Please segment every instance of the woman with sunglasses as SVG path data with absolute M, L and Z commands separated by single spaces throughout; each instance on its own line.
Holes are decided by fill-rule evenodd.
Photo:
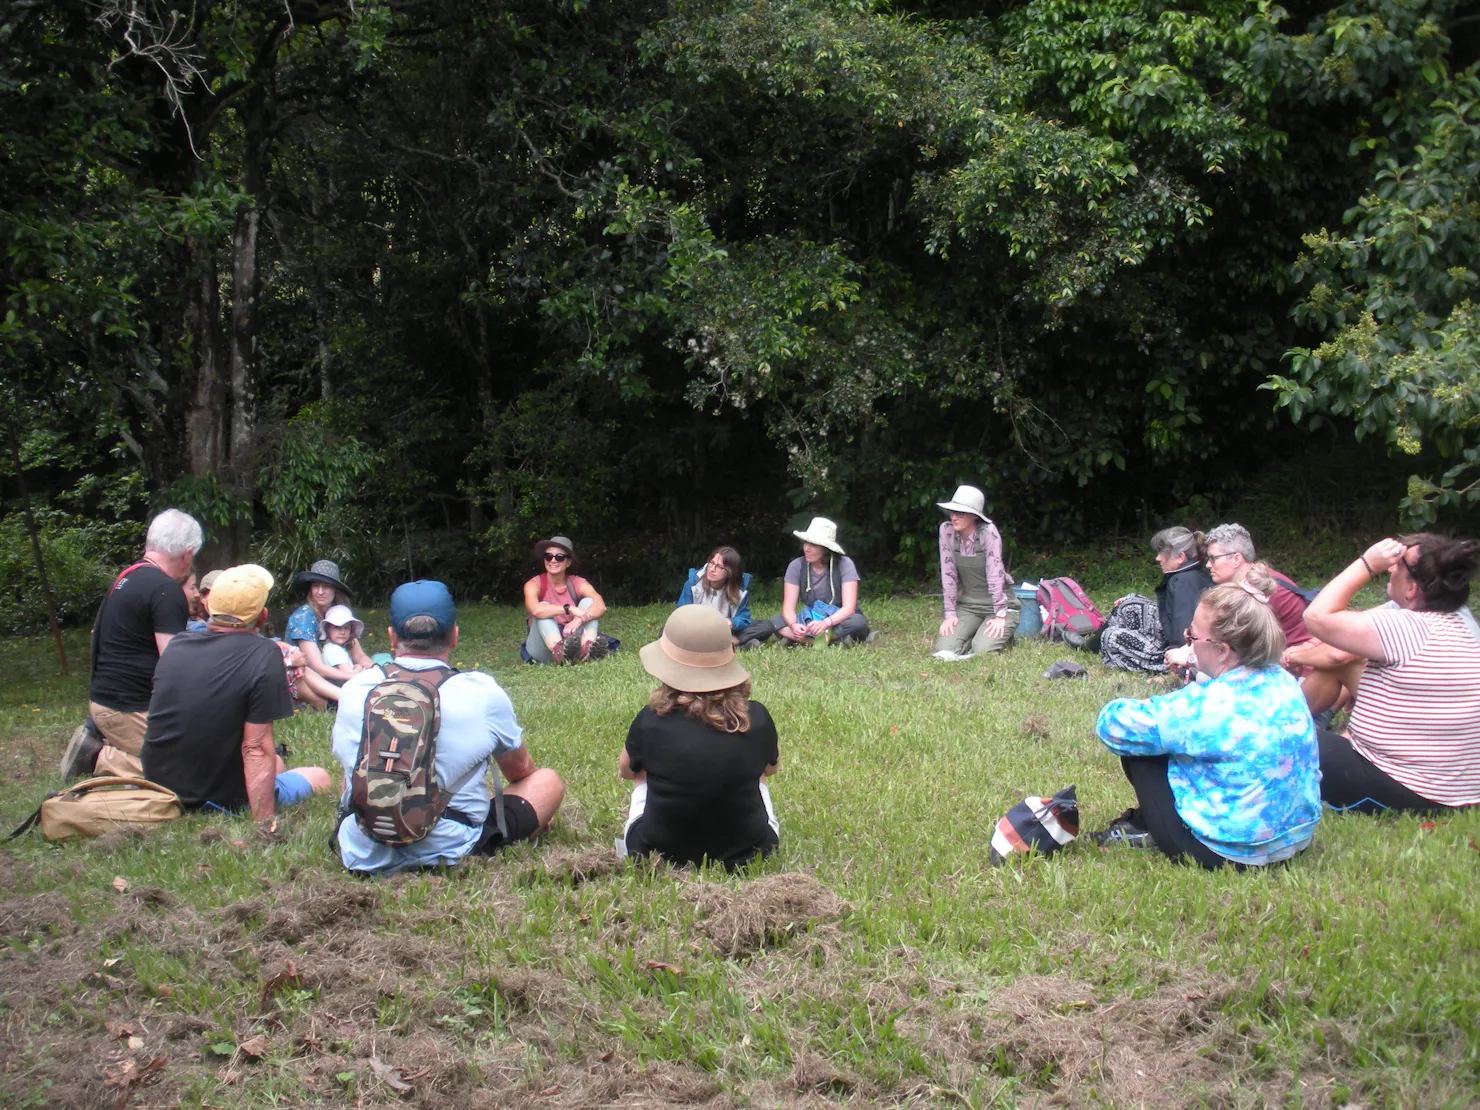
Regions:
M 607 609 L 604 600 L 587 580 L 571 573 L 575 564 L 572 541 L 565 536 L 557 535 L 536 543 L 534 551 L 544 570 L 526 582 L 524 592 L 529 628 L 524 652 L 533 663 L 578 663 L 603 658 L 607 653 L 605 638 L 599 635 L 598 620 Z
M 1466 606 L 1480 554 L 1478 541 L 1423 533 L 1379 540 L 1329 582 L 1305 610 L 1305 623 L 1314 637 L 1357 658 L 1342 680 L 1357 695 L 1345 735 L 1320 731 L 1321 795 L 1333 808 L 1369 813 L 1391 810 L 1430 813 L 1480 804 L 1480 628 Z M 1390 604 L 1363 612 L 1346 609 L 1358 589 L 1385 573 Z
M 1188 858 L 1205 868 L 1262 866 L 1288 859 L 1309 845 L 1321 815 L 1320 763 L 1315 730 L 1300 686 L 1279 663 L 1285 640 L 1269 601 L 1277 585 L 1262 567 L 1256 566 L 1239 582 L 1218 586 L 1204 594 L 1183 634 L 1207 680 L 1146 700 L 1122 699 L 1106 704 L 1097 721 L 1097 735 L 1120 760 L 1139 802 L 1093 838 L 1101 845 L 1158 848 L 1173 859 Z

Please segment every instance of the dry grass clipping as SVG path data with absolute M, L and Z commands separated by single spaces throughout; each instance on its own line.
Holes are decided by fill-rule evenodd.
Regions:
M 695 883 L 687 893 L 703 917 L 700 928 L 722 955 L 731 958 L 745 957 L 765 947 L 783 944 L 794 934 L 818 922 L 835 921 L 849 911 L 849 905 L 810 875 L 790 873 L 765 877 L 737 888 L 718 883 Z

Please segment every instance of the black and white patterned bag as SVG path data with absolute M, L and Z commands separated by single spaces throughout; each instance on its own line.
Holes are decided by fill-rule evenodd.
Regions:
M 1101 633 L 1100 648 L 1102 662 L 1109 668 L 1142 673 L 1165 673 L 1164 655 L 1167 646 L 1161 626 L 1158 604 L 1155 599 L 1133 593 L 1116 602 Z

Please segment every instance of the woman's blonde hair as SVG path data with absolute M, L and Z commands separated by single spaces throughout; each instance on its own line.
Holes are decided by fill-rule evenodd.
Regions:
M 1286 643 L 1284 634 L 1268 600 L 1279 586 L 1265 563 L 1254 563 L 1241 582 L 1216 586 L 1203 594 L 1199 605 L 1209 610 L 1211 638 L 1226 644 L 1245 666 L 1263 668 L 1278 662 Z
M 703 693 L 691 693 L 678 690 L 664 683 L 654 690 L 648 704 L 661 717 L 680 709 L 684 715 L 701 720 L 715 730 L 730 733 L 747 732 L 750 724 L 749 707 L 751 684 L 748 680 L 738 685 L 722 690 Z

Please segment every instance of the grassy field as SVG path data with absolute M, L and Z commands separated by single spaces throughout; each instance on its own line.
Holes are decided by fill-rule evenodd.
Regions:
M 195 817 L 150 834 L 55 848 L 33 833 L 0 853 L 0 1104 L 8 1106 L 843 1106 L 1467 1106 L 1480 1102 L 1480 813 L 1434 823 L 1327 815 L 1311 852 L 1268 873 L 1210 874 L 1130 851 L 1101 852 L 1082 840 L 1053 857 L 993 869 L 987 855 L 992 824 L 1021 797 L 1077 784 L 1085 828 L 1098 828 L 1133 800 L 1116 762 L 1092 735 L 1095 713 L 1108 698 L 1147 693 L 1143 680 L 1092 667 L 1088 681 L 1050 683 L 1039 676 L 1067 650 L 1031 641 L 998 658 L 943 665 L 927 659 L 938 600 L 868 600 L 879 641 L 858 650 L 765 648 L 742 657 L 780 729 L 783 761 L 772 787 L 784 828 L 780 854 L 742 877 L 616 865 L 612 851 L 628 795 L 614 770 L 627 725 L 651 689 L 634 650 L 658 633 L 666 608 L 619 609 L 605 625 L 625 646 L 607 663 L 555 670 L 520 666 L 521 614 L 509 607 L 465 609 L 458 663 L 490 670 L 511 693 L 536 760 L 564 775 L 570 791 L 556 832 L 541 846 L 447 872 L 365 882 L 346 878 L 325 848 L 335 801 L 324 797 L 286 816 L 284 839 L 268 843 L 245 820 Z M 48 640 L 9 641 L 0 712 L 0 817 L 17 824 L 58 781 L 56 759 L 86 700 L 84 679 L 59 677 Z M 301 715 L 281 728 L 297 762 L 329 762 L 329 716 Z M 1151 567 L 1126 572 L 1118 586 L 1151 585 Z M 85 659 L 83 635 L 68 637 L 73 662 Z M 1095 590 L 1105 608 L 1121 589 Z

